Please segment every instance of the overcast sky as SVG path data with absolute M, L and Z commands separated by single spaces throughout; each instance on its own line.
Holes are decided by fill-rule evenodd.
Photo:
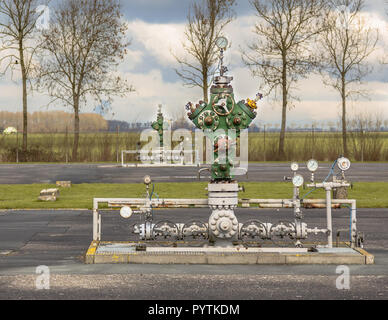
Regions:
M 200 89 L 183 87 L 181 81 L 175 73 L 176 62 L 170 52 L 183 54 L 181 45 L 190 1 L 186 0 L 122 0 L 124 15 L 129 25 L 128 36 L 132 42 L 127 56 L 119 70 L 137 90 L 124 99 L 115 99 L 112 105 L 114 113 L 106 116 L 106 118 L 128 121 L 149 121 L 155 118 L 158 104 L 163 104 L 166 113 L 171 117 L 180 114 L 188 101 L 196 102 L 202 98 Z M 366 0 L 366 6 L 363 13 L 372 26 L 379 29 L 381 41 L 378 49 L 370 61 L 376 66 L 374 72 L 368 77 L 366 87 L 370 92 L 370 100 L 360 100 L 349 104 L 349 111 L 354 114 L 366 111 L 372 114 L 380 114 L 384 119 L 388 119 L 388 65 L 382 66 L 377 63 L 388 47 L 388 17 L 385 13 L 384 0 Z M 226 62 L 234 79 L 233 84 L 237 100 L 255 97 L 258 90 L 258 79 L 252 78 L 250 71 L 243 65 L 239 48 L 243 48 L 255 38 L 252 32 L 256 18 L 248 0 L 238 0 L 236 8 L 237 19 L 230 24 L 225 32 L 233 46 L 226 54 Z M 299 82 L 297 95 L 301 98 L 289 112 L 288 124 L 305 124 L 313 121 L 324 122 L 337 122 L 340 114 L 340 98 L 336 92 L 324 86 L 319 76 L 313 75 L 307 79 Z M 4 78 L 0 78 L 0 110 L 22 111 L 20 83 L 12 81 L 8 75 Z M 276 124 L 280 122 L 280 106 L 265 99 L 260 102 L 259 116 L 255 122 L 260 125 L 264 123 Z M 60 105 L 46 107 L 47 98 L 36 93 L 29 101 L 29 112 L 58 109 L 71 111 Z M 96 105 L 88 105 L 82 112 L 92 112 Z

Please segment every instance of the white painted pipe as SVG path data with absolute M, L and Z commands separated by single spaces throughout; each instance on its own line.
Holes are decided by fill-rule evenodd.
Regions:
M 332 189 L 328 187 L 327 189 L 326 187 L 326 207 L 327 219 L 328 239 L 328 247 L 331 248 L 333 247 L 333 238 L 332 215 L 332 204 L 331 193 Z
M 328 230 L 330 230 L 330 234 L 328 236 L 328 245 L 332 247 L 332 219 L 331 206 L 334 204 L 347 204 L 351 205 L 351 244 L 353 248 L 356 244 L 357 230 L 356 200 L 335 199 L 331 199 L 331 191 L 326 190 L 326 199 L 309 199 L 303 200 L 303 203 L 310 204 L 325 204 L 327 209 L 327 218 Z M 130 198 L 126 199 L 120 198 L 95 198 L 93 201 L 93 240 L 97 241 L 101 240 L 101 216 L 98 212 L 99 203 L 109 203 L 107 202 L 121 204 L 144 205 L 145 198 Z M 293 203 L 293 199 L 247 199 L 241 200 L 240 198 L 239 202 L 257 203 L 269 208 L 279 208 L 292 207 Z M 163 205 L 163 203 L 182 205 L 182 204 L 191 205 L 189 204 L 200 205 L 204 205 L 208 204 L 208 199 L 152 199 L 152 206 L 155 207 L 159 204 Z
M 99 210 L 95 209 L 93 211 L 93 240 L 96 241 L 98 240 L 98 211 Z

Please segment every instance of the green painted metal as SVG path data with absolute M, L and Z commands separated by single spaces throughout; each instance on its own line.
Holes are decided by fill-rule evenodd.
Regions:
M 161 106 L 159 106 L 159 109 L 156 121 L 151 124 L 152 128 L 158 132 L 160 140 L 160 147 L 163 148 L 164 144 L 164 139 L 163 141 L 164 133 L 165 128 L 166 130 L 167 125 L 164 121 L 164 116 L 162 112 L 161 111 Z
M 256 106 L 256 101 L 244 101 L 236 102 L 232 86 L 228 85 L 233 78 L 222 76 L 216 77 L 214 84 L 210 90 L 210 100 L 208 104 L 201 100 L 196 106 L 190 103 L 185 107 L 190 111 L 188 115 L 190 120 L 194 123 L 196 127 L 204 131 L 205 135 L 213 141 L 214 149 L 214 161 L 211 169 L 212 181 L 231 181 L 234 177 L 230 174 L 234 164 L 233 156 L 241 131 L 248 128 L 257 115 L 255 110 Z M 225 157 L 221 157 L 221 149 L 227 150 Z

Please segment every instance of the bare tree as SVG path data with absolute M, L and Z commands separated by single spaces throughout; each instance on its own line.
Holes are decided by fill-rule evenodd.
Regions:
M 236 0 L 204 0 L 202 4 L 192 3 L 188 16 L 188 22 L 185 32 L 185 37 L 187 41 L 182 43 L 183 47 L 188 56 L 183 57 L 179 57 L 173 54 L 181 68 L 175 70 L 186 86 L 202 88 L 204 101 L 208 103 L 208 91 L 212 77 L 215 73 L 218 54 L 217 48 L 215 44 L 215 40 L 222 35 L 224 28 L 234 19 L 234 13 L 232 8 Z
M 187 129 L 192 127 L 191 123 L 187 118 L 187 114 L 185 110 L 186 109 L 180 108 L 179 109 L 175 109 L 172 111 L 170 113 L 173 120 L 172 124 L 172 128 L 173 130 L 178 129 L 187 128 Z
M 36 33 L 36 27 L 37 19 L 41 16 L 37 10 L 38 0 L 0 0 L 0 38 L 2 42 L 0 49 L 0 66 L 4 74 L 9 70 L 13 73 L 20 66 L 22 82 L 23 118 L 23 153 L 25 154 L 27 149 L 28 113 L 28 86 L 33 68 L 33 59 L 36 52 L 37 46 L 35 39 Z
M 383 65 L 388 65 L 388 55 L 386 52 L 381 58 L 380 64 L 381 63 Z M 388 17 L 388 0 L 385 1 L 386 7 L 385 12 Z M 386 49 L 385 51 L 387 51 Z
M 383 124 L 382 115 L 381 113 L 372 114 L 366 111 L 363 111 L 355 115 L 348 121 L 350 129 L 350 136 L 353 148 L 353 156 L 356 160 L 365 161 L 380 161 L 385 139 L 381 136 L 381 128 Z
M 321 42 L 323 50 L 322 57 L 323 64 L 321 73 L 323 77 L 325 85 L 330 86 L 340 93 L 342 104 L 342 129 L 343 151 L 344 155 L 348 155 L 347 132 L 347 99 L 356 98 L 361 95 L 366 95 L 365 91 L 360 90 L 359 86 L 367 75 L 371 73 L 372 68 L 368 63 L 367 58 L 372 54 L 376 47 L 378 40 L 378 31 L 368 27 L 366 23 L 360 15 L 364 4 L 364 0 L 329 0 L 331 9 L 326 18 L 327 29 L 322 33 Z
M 257 37 L 256 41 L 248 46 L 249 50 L 241 52 L 243 61 L 251 70 L 253 76 L 260 78 L 260 87 L 267 96 L 272 95 L 276 101 L 280 95 L 282 102 L 282 117 L 278 153 L 280 158 L 284 158 L 285 133 L 287 125 L 287 111 L 292 105 L 292 101 L 298 98 L 293 95 L 293 90 L 299 79 L 306 77 L 317 65 L 317 58 L 312 44 L 316 37 L 323 29 L 321 15 L 326 9 L 325 0 L 252 0 L 251 3 L 259 20 L 255 26 L 254 32 Z
M 42 33 L 42 47 L 45 52 L 40 61 L 41 67 L 38 82 L 38 87 L 43 90 L 47 90 L 48 94 L 53 98 L 52 102 L 58 100 L 68 106 L 72 106 L 74 113 L 74 141 L 72 155 L 73 162 L 77 159 L 80 126 L 79 115 L 81 106 L 86 104 L 89 97 L 93 98 L 100 103 L 111 100 L 112 96 L 123 96 L 134 89 L 124 80 L 114 73 L 119 63 L 123 60 L 126 53 L 126 49 L 129 44 L 126 39 L 127 25 L 122 21 L 120 12 L 121 8 L 119 1 L 114 0 L 68 0 L 59 4 L 52 17 L 51 29 Z

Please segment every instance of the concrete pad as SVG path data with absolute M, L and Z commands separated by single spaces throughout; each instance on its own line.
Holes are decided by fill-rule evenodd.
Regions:
M 278 253 L 264 253 L 257 256 L 257 264 L 262 265 L 285 265 L 286 263 L 286 255 Z
M 306 264 L 343 265 L 365 265 L 365 256 L 358 254 L 345 254 L 341 253 L 337 254 L 313 253 L 308 254 L 294 255 L 286 255 L 286 264 L 299 264 L 297 265 Z
M 361 254 L 365 256 L 365 264 L 370 265 L 374 264 L 374 255 L 371 254 L 367 252 L 364 249 L 358 248 L 355 250 L 357 251 Z
M 157 246 L 149 242 L 146 251 L 136 251 L 136 245 L 141 244 L 145 242 L 92 242 L 85 256 L 85 264 L 116 264 L 121 263 L 128 264 L 194 264 L 217 265 L 303 265 L 307 264 L 316 265 L 362 265 L 374 263 L 374 256 L 361 249 L 356 250 L 348 247 L 334 248 L 321 248 L 316 252 L 310 252 L 305 248 L 256 248 L 252 247 L 248 248 L 235 247 L 229 248 L 179 246 L 181 247 L 161 247 Z

